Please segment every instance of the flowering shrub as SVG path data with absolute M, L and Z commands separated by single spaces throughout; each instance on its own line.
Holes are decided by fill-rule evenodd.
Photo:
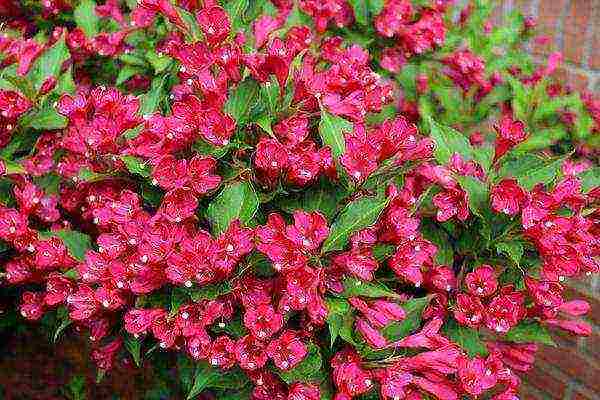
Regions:
M 600 170 L 596 164 L 600 139 L 600 103 L 590 95 L 573 92 L 551 78 L 562 57 L 554 53 L 542 67 L 531 62 L 522 45 L 533 37 L 534 21 L 515 13 L 497 27 L 488 22 L 494 3 L 476 0 L 461 10 L 450 0 L 210 0 L 68 1 L 3 1 L 0 13 L 8 18 L 0 41 L 1 177 L 0 238 L 3 286 L 20 297 L 18 307 L 23 319 L 47 321 L 55 338 L 68 329 L 88 337 L 93 361 L 102 375 L 126 360 L 164 368 L 160 355 L 177 353 L 182 389 L 162 388 L 162 396 L 227 399 L 454 399 L 471 398 L 518 399 L 519 373 L 532 368 L 538 344 L 551 345 L 555 329 L 586 336 L 591 329 L 581 318 L 590 308 L 586 301 L 563 298 L 564 281 L 598 272 L 600 251 Z

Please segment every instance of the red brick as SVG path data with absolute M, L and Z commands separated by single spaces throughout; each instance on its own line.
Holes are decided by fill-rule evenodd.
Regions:
M 570 378 L 564 375 L 550 372 L 549 371 L 544 363 L 538 361 L 532 370 L 528 371 L 522 378 L 529 384 L 544 392 L 551 393 L 558 398 L 562 398 Z
M 541 2 L 539 7 L 537 20 L 538 24 L 538 28 L 537 32 L 539 35 L 552 37 L 552 40 L 547 44 L 541 44 L 534 41 L 532 48 L 533 52 L 537 54 L 549 54 L 551 51 L 556 50 L 555 42 L 558 25 L 561 15 L 567 4 L 567 0 L 552 0 Z
M 592 10 L 592 0 L 573 0 L 571 3 L 564 21 L 564 53 L 565 59 L 579 65 L 582 63 L 584 54 L 586 34 Z
M 592 43 L 592 49 L 591 56 L 589 62 L 590 67 L 594 69 L 600 69 L 600 23 L 592 23 L 594 30 L 592 38 L 591 37 Z
M 526 380 L 525 382 L 524 382 L 520 385 L 519 390 L 519 395 L 521 399 L 542 400 L 546 400 L 548 399 L 547 395 L 542 394 L 536 389 L 532 386 L 527 384 Z
M 594 400 L 598 398 L 596 397 L 595 399 L 593 394 L 584 393 L 581 391 L 577 391 L 572 395 L 571 400 Z
M 600 380 L 597 378 L 600 377 L 600 366 L 596 362 L 591 362 L 573 350 L 558 347 L 554 348 L 545 348 L 539 355 L 539 360 L 547 362 L 563 373 L 577 380 L 594 391 L 600 392 Z

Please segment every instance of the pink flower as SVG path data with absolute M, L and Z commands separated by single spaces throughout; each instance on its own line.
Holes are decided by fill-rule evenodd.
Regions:
M 515 215 L 520 211 L 525 201 L 525 193 L 515 179 L 505 179 L 493 186 L 490 195 L 492 209 L 497 212 L 502 212 L 508 215 Z
M 458 294 L 456 298 L 456 303 L 454 311 L 454 315 L 457 321 L 463 325 L 473 328 L 478 328 L 483 321 L 484 317 L 485 309 L 479 298 L 463 294 Z
M 279 338 L 272 340 L 267 347 L 266 352 L 273 361 L 277 368 L 284 370 L 294 369 L 306 356 L 308 352 L 306 346 L 299 338 L 296 332 L 290 330 L 286 330 L 281 334 Z
M 225 40 L 230 33 L 231 25 L 228 14 L 226 13 L 224 9 L 218 6 L 214 6 L 212 7 L 207 7 L 202 9 L 196 14 L 196 18 L 200 27 L 211 46 L 218 44 Z
M 283 316 L 275 311 L 271 305 L 265 304 L 261 304 L 254 308 L 247 309 L 244 315 L 244 325 L 249 329 L 252 334 L 260 340 L 266 340 L 280 330 L 283 325 Z
M 494 268 L 486 264 L 483 264 L 475 269 L 473 272 L 468 273 L 465 277 L 465 284 L 469 293 L 476 296 L 485 297 L 492 295 L 497 291 L 498 284 Z

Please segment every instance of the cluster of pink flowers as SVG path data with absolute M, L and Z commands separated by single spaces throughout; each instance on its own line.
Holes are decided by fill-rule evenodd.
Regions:
M 50 104 L 67 127 L 41 131 L 33 145 L 0 161 L 0 178 L 12 187 L 0 205 L 0 239 L 9 249 L 1 277 L 9 285 L 23 286 L 19 313 L 28 320 L 37 320 L 61 307 L 75 327 L 90 338 L 93 359 L 101 370 L 110 370 L 126 351 L 125 338 L 154 343 L 162 350 L 183 352 L 196 361 L 224 371 L 240 370 L 253 385 L 251 399 L 318 400 L 324 395 L 327 378 L 299 377 L 293 372 L 330 374 L 334 400 L 348 400 L 376 390 L 382 399 L 457 399 L 494 393 L 493 400 L 516 400 L 520 380 L 516 373 L 531 369 L 538 344 L 512 342 L 510 332 L 526 324 L 588 336 L 592 329 L 580 318 L 591 308 L 585 301 L 565 299 L 564 280 L 600 272 L 600 188 L 584 189 L 581 176 L 592 163 L 562 161 L 562 178 L 528 186 L 515 177 L 497 175 L 509 152 L 531 136 L 527 126 L 507 104 L 495 126 L 495 142 L 477 131 L 468 138 L 437 140 L 416 126 L 421 108 L 398 97 L 398 87 L 378 73 L 368 50 L 326 30 L 350 27 L 355 19 L 353 4 L 345 0 L 273 1 L 274 10 L 255 19 L 244 33 L 235 31 L 235 19 L 215 1 L 140 0 L 127 15 L 117 0 L 108 0 L 93 10 L 98 17 L 112 20 L 114 29 L 88 37 L 81 28 L 56 28 L 45 46 L 35 40 L 0 37 L 3 68 L 16 63 L 16 74 L 23 79 L 40 56 L 63 36 L 70 55 L 58 70 L 75 69 L 76 90 L 54 94 L 58 77 L 48 76 L 30 98 L 16 90 L 0 90 L 0 149 L 9 147 L 15 131 L 29 135 L 34 129 L 20 125 L 24 115 Z M 438 0 L 425 7 L 406 0 L 387 0 L 372 21 L 382 46 L 378 66 L 394 74 L 401 71 L 408 58 L 421 56 L 445 43 L 444 14 L 451 1 Z M 150 93 L 140 97 L 112 86 L 94 85 L 85 71 L 87 60 L 103 57 L 115 60 L 136 50 L 132 35 L 159 35 L 153 47 L 170 62 L 155 109 L 147 108 Z M 485 61 L 469 49 L 460 49 L 439 60 L 444 77 L 464 96 L 473 89 L 482 98 L 503 80 L 497 75 L 487 77 Z M 495 239 L 517 239 L 540 264 L 525 267 L 509 258 L 487 257 L 486 249 L 459 250 L 473 230 L 472 222 L 507 228 Z M 225 190 L 235 184 L 246 184 L 254 198 L 224 205 L 217 217 L 229 218 L 220 231 L 210 216 Z M 262 95 L 276 97 L 275 103 L 254 104 L 232 105 L 235 91 L 250 83 Z M 475 352 L 448 331 L 454 326 L 478 337 Z M 47 1 L 43 8 L 49 16 L 72 9 L 69 2 Z M 289 15 L 305 12 L 315 25 L 287 26 Z M 414 78 L 418 94 L 429 92 L 429 76 L 421 73 Z M 178 293 L 186 299 L 178 303 L 153 299 L 153 295 Z M 131 80 L 134 93 L 147 89 L 150 80 L 142 76 Z M 584 95 L 585 104 L 598 124 L 599 104 Z M 552 72 L 546 69 L 520 81 L 530 85 Z M 301 367 L 316 357 L 326 358 L 313 372 Z M 369 120 L 390 105 L 400 114 Z M 301 194 L 307 197 L 293 207 L 285 207 L 286 199 Z M 442 236 L 451 237 L 444 262 Z M 485 192 L 480 200 L 465 180 Z M 421 301 L 424 306 L 413 315 L 410 304 Z M 148 190 L 160 193 L 155 203 L 147 199 Z M 477 155 L 489 149 L 488 166 Z M 247 115 L 261 108 L 263 120 Z M 375 201 L 356 212 L 357 203 Z M 239 333 L 229 328 L 239 320 Z M 316 199 L 318 189 L 330 193 Z M 161 23 L 162 36 L 152 28 Z

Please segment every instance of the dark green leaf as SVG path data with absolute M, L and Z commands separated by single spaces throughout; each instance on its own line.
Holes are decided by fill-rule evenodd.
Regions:
M 322 253 L 331 251 L 344 249 L 351 235 L 356 232 L 372 225 L 376 222 L 379 216 L 388 203 L 388 199 L 383 197 L 364 197 L 353 201 L 344 208 L 331 227 L 329 235 L 322 247 Z
M 78 6 L 74 10 L 73 14 L 74 20 L 77 26 L 82 29 L 85 34 L 88 38 L 92 38 L 98 34 L 98 28 L 99 18 L 96 14 L 95 10 L 96 4 L 94 0 L 81 0 Z
M 435 259 L 438 264 L 452 266 L 454 261 L 454 251 L 448 235 L 443 229 L 431 222 L 426 221 L 422 224 L 421 231 L 424 237 L 435 244 L 437 248 Z
M 214 233 L 219 234 L 224 232 L 229 226 L 232 221 L 239 219 L 242 224 L 246 224 L 251 221 L 258 210 L 259 204 L 259 200 L 254 188 L 250 182 L 238 182 L 226 186 L 210 204 L 207 210 L 207 216 L 212 225 Z
M 69 313 L 65 307 L 60 307 L 57 312 L 57 320 L 59 323 L 57 326 L 53 336 L 53 342 L 56 343 L 58 339 L 61 334 L 66 328 L 72 324 L 72 322 L 69 318 Z
M 429 303 L 430 299 L 429 297 L 423 297 L 421 298 L 416 298 L 409 300 L 402 304 L 402 306 L 406 313 L 406 317 L 401 321 L 393 323 L 384 328 L 382 332 L 386 338 L 392 341 L 397 341 L 409 335 L 415 331 L 420 327 L 422 320 L 422 312 Z
M 488 353 L 485 344 L 480 338 L 478 330 L 466 327 L 459 324 L 453 319 L 449 319 L 444 326 L 443 329 L 447 337 L 464 349 L 470 357 L 479 356 L 486 356 Z
M 322 370 L 322 358 L 320 352 L 319 347 L 311 343 L 308 346 L 308 353 L 302 362 L 292 369 L 288 371 L 276 370 L 281 379 L 288 384 L 296 382 L 319 382 L 323 380 L 324 374 Z
M 141 343 L 140 339 L 135 338 L 131 336 L 127 336 L 124 341 L 124 345 L 127 350 L 131 355 L 137 367 L 141 367 Z
M 211 368 L 207 363 L 201 363 L 197 365 L 194 377 L 192 386 L 186 398 L 187 400 L 191 400 L 203 392 L 207 388 L 208 388 L 213 380 L 218 378 L 220 372 L 215 369 Z
M 554 346 L 556 345 L 546 328 L 538 322 L 531 320 L 523 321 L 507 332 L 504 338 L 506 340 L 518 343 L 540 343 Z
M 224 282 L 215 284 L 202 286 L 198 288 L 194 288 L 186 289 L 187 293 L 191 297 L 193 301 L 198 302 L 202 300 L 213 300 L 232 291 L 231 284 L 228 282 Z

